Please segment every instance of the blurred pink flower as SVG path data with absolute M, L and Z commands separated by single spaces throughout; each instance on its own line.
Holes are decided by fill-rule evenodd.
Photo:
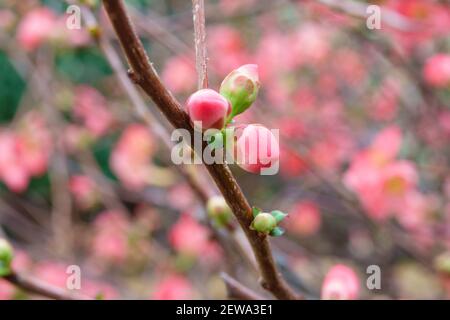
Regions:
M 227 75 L 230 71 L 239 67 L 247 63 L 248 57 L 241 35 L 237 30 L 225 25 L 221 25 L 213 28 L 209 28 L 207 40 L 208 42 L 208 52 L 210 59 L 211 68 L 221 76 Z
M 104 135 L 114 122 L 113 116 L 108 109 L 105 97 L 95 89 L 86 85 L 81 85 L 76 88 L 75 93 L 74 109 L 73 110 L 75 116 L 81 119 L 86 127 L 94 136 L 98 137 Z
M 437 54 L 427 59 L 423 71 L 423 76 L 426 82 L 430 85 L 436 87 L 450 87 L 450 54 Z
M 153 139 L 148 130 L 145 126 L 137 124 L 133 124 L 128 126 L 122 134 L 119 140 L 113 150 L 110 160 L 111 168 L 121 181 L 130 189 L 141 189 L 146 186 L 150 178 L 150 160 L 154 150 Z
M 7 281 L 3 279 L 0 279 L 0 300 L 10 300 L 14 299 L 14 296 L 16 292 L 16 288 L 11 284 Z
M 399 210 L 396 216 L 398 220 L 404 228 L 413 231 L 419 229 L 426 224 L 427 214 L 429 213 L 430 205 L 429 200 L 425 196 L 418 192 L 415 191 L 407 193 L 402 202 L 402 210 Z
M 13 133 L 9 131 L 4 130 L 0 132 L 0 177 L 7 186 L 10 189 L 14 192 L 23 192 L 27 187 L 29 182 L 30 174 L 22 164 L 21 161 L 22 160 L 18 145 L 19 143 L 17 136 Z
M 383 169 L 381 173 L 382 177 L 381 178 L 383 182 L 383 191 L 388 195 L 393 197 L 402 196 L 406 194 L 415 187 L 418 179 L 417 174 L 414 163 L 408 161 L 400 160 L 387 165 Z
M 21 163 L 32 176 L 38 176 L 43 174 L 47 169 L 49 159 L 51 155 L 52 147 L 52 143 L 50 133 L 48 130 L 45 122 L 41 115 L 35 112 L 29 112 L 22 118 L 17 132 L 18 142 L 18 148 L 21 155 Z
M 259 76 L 264 87 L 270 90 L 271 86 L 277 83 L 278 76 L 288 69 L 291 64 L 292 56 L 289 51 L 284 49 L 289 46 L 290 39 L 281 34 L 272 32 L 264 34 L 259 42 L 255 56 L 255 62 L 259 67 Z
M 291 60 L 295 60 L 295 65 L 300 65 L 304 64 L 311 65 L 315 65 L 323 61 L 327 56 L 330 50 L 330 40 L 329 33 L 326 28 L 314 23 L 305 23 L 295 32 L 289 42 L 292 44 L 292 50 L 287 50 L 293 54 Z
M 361 151 L 355 155 L 348 170 L 344 176 L 344 182 L 348 188 L 356 192 L 368 215 L 377 220 L 382 221 L 394 213 L 398 213 L 404 211 L 404 202 L 409 193 L 415 190 L 418 178 L 416 168 L 412 162 L 404 160 L 396 160 L 395 158 L 400 148 L 402 139 L 400 130 L 394 126 L 385 129 L 379 133 L 369 148 Z
M 383 165 L 392 160 L 397 156 L 401 146 L 403 138 L 400 128 L 394 125 L 387 127 L 377 134 L 369 149 L 369 152 L 371 160 L 375 165 L 379 166 Z
M 92 241 L 92 254 L 97 258 L 104 261 L 112 263 L 120 263 L 124 261 L 128 252 L 128 238 L 127 234 L 130 224 L 126 216 L 121 211 L 103 211 L 98 215 L 94 223 L 95 231 Z
M 192 286 L 188 279 L 183 276 L 174 274 L 166 277 L 156 284 L 151 298 L 157 300 L 188 300 L 194 298 L 194 294 Z
M 306 172 L 308 168 L 308 166 L 304 158 L 303 158 L 296 152 L 284 147 L 281 147 L 281 152 L 282 156 L 280 159 L 280 167 L 281 173 L 285 178 L 289 178 L 296 177 Z
M 396 115 L 398 109 L 399 99 L 399 84 L 390 79 L 384 81 L 373 97 L 372 104 L 370 108 L 370 113 L 373 118 L 377 120 L 388 121 L 393 119 Z
M 358 277 L 356 273 L 350 268 L 344 265 L 339 264 L 332 267 L 328 272 L 324 280 L 322 285 L 321 298 L 324 300 L 353 300 L 358 298 L 360 287 L 360 282 Z
M 70 178 L 69 185 L 69 189 L 75 199 L 76 204 L 82 209 L 87 209 L 91 208 L 97 204 L 99 197 L 97 188 L 95 183 L 90 177 L 83 175 L 75 175 Z
M 394 41 L 403 49 L 406 54 L 412 54 L 419 46 L 423 47 L 438 37 L 447 35 L 450 27 L 450 10 L 446 4 L 430 0 L 410 0 L 406 1 L 400 0 L 387 0 L 385 5 L 401 14 L 411 21 L 416 25 L 406 31 L 386 28 L 386 31 L 394 36 Z
M 97 232 L 93 240 L 92 247 L 92 254 L 97 258 L 108 262 L 119 263 L 124 262 L 127 254 L 128 245 L 127 241 L 127 236 L 123 232 L 114 232 L 111 230 L 101 230 L 103 231 Z
M 220 247 L 210 239 L 210 233 L 207 227 L 200 224 L 192 217 L 189 214 L 185 213 L 179 219 L 172 227 L 169 232 L 168 238 L 170 243 L 176 251 L 180 253 L 197 257 L 206 262 L 214 263 L 220 260 L 221 254 Z
M 169 234 L 169 241 L 176 251 L 194 256 L 198 256 L 204 253 L 204 249 L 208 243 L 209 239 L 209 230 L 205 227 L 200 224 L 192 217 L 188 214 L 183 214 L 175 224 L 171 227 Z
M 289 211 L 289 215 L 287 220 L 286 227 L 292 232 L 298 234 L 302 236 L 310 236 L 316 233 L 319 229 L 321 225 L 321 215 L 320 211 L 318 207 L 314 202 L 308 201 L 303 201 L 298 203 Z
M 22 19 L 18 27 L 17 34 L 17 39 L 20 45 L 27 51 L 31 51 L 39 47 L 42 42 L 49 39 L 52 35 L 52 32 L 54 32 L 56 24 L 56 16 L 53 11 L 52 11 L 46 7 L 43 7 L 34 9 L 26 14 Z
M 55 286 L 62 288 L 66 288 L 66 284 L 68 275 L 66 272 L 67 267 L 63 264 L 55 262 L 47 261 L 45 262 L 41 262 L 35 265 L 33 272 L 36 277 L 42 281 Z
M 162 73 L 162 77 L 163 81 L 167 86 L 173 93 L 183 93 L 190 92 L 194 90 L 196 85 L 196 73 L 195 66 L 192 60 L 188 56 L 182 55 L 172 57 L 167 61 Z

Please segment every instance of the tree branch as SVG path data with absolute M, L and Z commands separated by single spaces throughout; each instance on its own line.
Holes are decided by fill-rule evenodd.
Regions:
M 187 114 L 182 108 L 180 104 L 164 86 L 150 62 L 126 12 L 123 1 L 111 0 L 103 0 L 104 6 L 128 60 L 137 83 L 152 99 L 160 110 L 174 127 L 178 129 L 186 129 L 193 137 L 194 130 Z M 226 164 L 204 164 L 232 210 L 250 242 L 261 272 L 262 279 L 261 285 L 279 299 L 294 299 L 298 298 L 287 285 L 277 271 L 267 237 L 249 228 L 252 221 L 252 209 Z
M 226 286 L 228 293 L 229 297 L 232 298 L 242 300 L 266 300 L 266 299 L 245 286 L 243 285 L 238 281 L 226 273 L 222 272 L 220 276 L 223 280 Z
M 46 283 L 34 278 L 24 276 L 16 272 L 12 272 L 12 273 L 2 278 L 3 279 L 20 288 L 30 293 L 37 294 L 44 297 L 57 300 L 91 300 L 91 298 L 86 296 L 67 292 L 66 290 L 56 287 Z

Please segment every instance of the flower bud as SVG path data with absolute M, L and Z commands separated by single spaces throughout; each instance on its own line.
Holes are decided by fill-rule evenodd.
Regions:
M 350 268 L 344 265 L 336 265 L 330 269 L 326 276 L 322 285 L 321 298 L 325 300 L 352 300 L 357 298 L 359 293 L 359 280 L 357 274 Z
M 245 170 L 252 173 L 261 174 L 263 169 L 267 169 L 278 164 L 279 158 L 279 145 L 277 139 L 269 129 L 261 125 L 252 124 L 245 127 L 237 138 L 236 146 L 237 164 Z
M 217 92 L 211 89 L 200 89 L 189 97 L 186 104 L 187 111 L 191 120 L 191 121 L 198 130 L 205 130 L 213 128 L 221 130 L 223 128 L 227 117 L 231 111 L 231 107 L 229 102 Z
M 263 233 L 267 234 L 271 233 L 271 231 L 275 229 L 277 225 L 277 222 L 274 216 L 268 213 L 259 213 L 254 219 L 252 224 L 252 228 L 257 231 Z
M 4 239 L 0 239 L 0 277 L 3 276 L 8 275 L 11 271 L 10 266 L 11 268 L 11 263 L 13 259 L 13 250 L 10 244 Z
M 208 200 L 207 205 L 207 212 L 209 217 L 219 226 L 224 226 L 229 224 L 231 220 L 232 216 L 232 212 L 230 208 L 222 196 L 213 196 Z
M 260 86 L 258 72 L 258 66 L 255 64 L 248 64 L 242 66 L 239 68 L 232 71 L 223 81 L 220 88 L 220 94 L 227 98 L 230 102 L 232 107 L 232 112 L 230 116 L 230 119 L 248 109 L 256 99 Z

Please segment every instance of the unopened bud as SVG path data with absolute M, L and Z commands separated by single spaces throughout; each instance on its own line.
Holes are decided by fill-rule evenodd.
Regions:
M 242 66 L 239 68 L 232 71 L 223 81 L 220 88 L 220 94 L 227 98 L 231 102 L 232 110 L 229 120 L 248 109 L 256 99 L 259 91 L 260 86 L 258 72 L 258 66 L 255 64 L 248 64 Z
M 263 170 L 271 168 L 276 165 L 279 160 L 280 153 L 278 141 L 277 137 L 268 129 L 262 125 L 254 124 L 248 124 L 242 131 L 237 139 L 236 146 L 237 164 L 243 169 L 251 173 L 262 174 Z
M 187 111 L 192 122 L 196 127 L 196 129 L 205 130 L 213 128 L 221 130 L 225 125 L 226 119 L 231 111 L 231 107 L 229 102 L 225 98 L 215 91 L 211 89 L 200 89 L 189 97 L 186 104 Z M 197 123 L 201 123 L 201 128 L 197 127 Z
M 222 196 L 213 196 L 208 200 L 207 205 L 207 212 L 209 217 L 219 226 L 224 226 L 229 224 L 231 220 L 232 216 L 232 212 L 230 208 Z
M 253 229 L 259 232 L 263 233 L 268 234 L 276 227 L 277 223 L 275 217 L 268 213 L 259 213 L 254 219 L 252 225 Z

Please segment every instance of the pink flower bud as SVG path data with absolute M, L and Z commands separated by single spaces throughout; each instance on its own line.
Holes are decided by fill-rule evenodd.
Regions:
M 302 236 L 310 236 L 316 233 L 319 229 L 321 225 L 321 214 L 318 206 L 314 202 L 306 201 L 301 202 L 297 203 L 290 213 L 290 223 L 286 225 L 292 232 L 298 234 Z
M 231 111 L 231 107 L 229 102 L 217 92 L 211 89 L 201 89 L 190 96 L 186 103 L 187 111 L 193 124 L 197 126 L 196 129 L 202 130 L 206 130 L 211 128 L 220 129 L 224 127 L 227 116 Z M 199 128 L 196 122 L 201 122 L 201 127 Z
M 326 276 L 322 285 L 321 298 L 325 300 L 352 300 L 357 298 L 359 293 L 359 280 L 357 274 L 350 268 L 344 265 L 339 264 L 332 267 L 328 272 Z
M 270 168 L 278 162 L 279 158 L 279 145 L 277 139 L 269 129 L 261 125 L 256 124 L 252 124 L 245 127 L 238 138 L 236 144 L 237 164 L 246 171 L 259 174 L 262 169 Z
M 97 203 L 99 199 L 98 191 L 95 183 L 90 177 L 82 175 L 76 175 L 71 177 L 69 183 L 69 191 L 73 194 L 76 203 L 80 208 L 85 210 L 93 208 Z
M 436 87 L 445 87 L 450 86 L 450 55 L 446 54 L 436 54 L 427 60 L 423 71 L 423 75 L 426 82 L 430 85 Z
M 231 72 L 223 81 L 220 88 L 220 94 L 227 98 L 230 102 L 232 106 L 231 118 L 243 112 L 251 106 L 256 99 L 260 87 L 258 71 L 258 66 L 255 64 L 247 64 Z

